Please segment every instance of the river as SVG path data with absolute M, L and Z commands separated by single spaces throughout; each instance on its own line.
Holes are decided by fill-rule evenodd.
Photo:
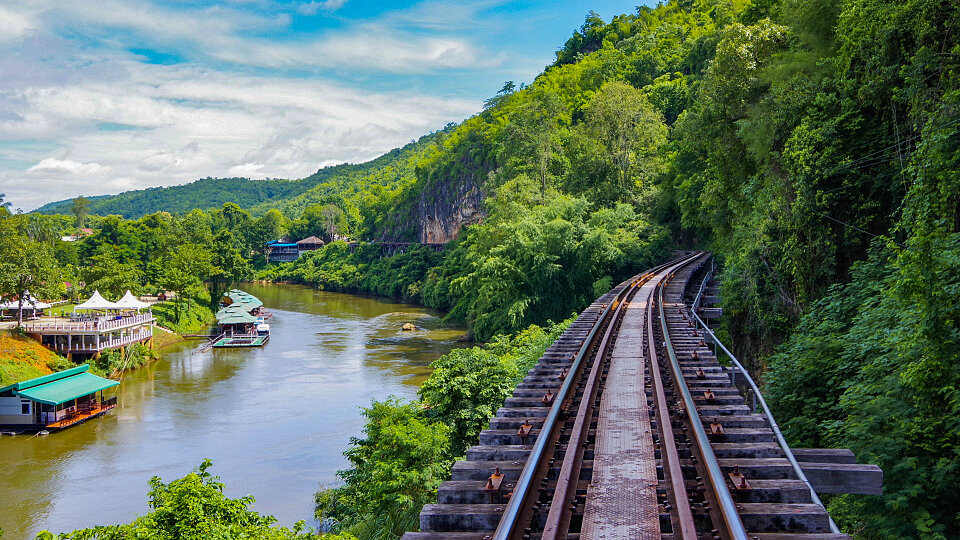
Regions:
M 312 524 L 312 497 L 320 485 L 336 485 L 335 472 L 347 464 L 342 455 L 351 436 L 360 436 L 363 423 L 360 408 L 393 395 L 412 399 L 434 359 L 450 350 L 464 330 L 443 325 L 434 313 L 424 308 L 372 298 L 324 292 L 292 285 L 248 285 L 241 288 L 260 298 L 272 314 L 270 342 L 263 348 L 221 349 L 193 355 L 199 341 L 187 341 L 162 349 L 160 360 L 126 375 L 117 391 L 119 406 L 104 416 L 47 436 L 0 437 L 0 524 L 6 540 L 30 539 L 41 529 L 61 532 L 102 524 L 125 523 L 147 512 L 148 479 L 156 475 L 167 481 L 181 477 L 209 457 L 213 461 L 212 473 L 221 477 L 229 496 L 255 495 L 255 510 L 278 517 L 281 524 L 290 525 L 301 518 Z M 420 330 L 401 331 L 404 322 L 415 322 Z

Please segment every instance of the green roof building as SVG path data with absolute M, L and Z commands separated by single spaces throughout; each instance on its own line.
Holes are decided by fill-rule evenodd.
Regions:
M 120 383 L 88 373 L 90 366 L 85 364 L 75 368 L 17 383 L 0 388 L 0 427 L 5 429 L 48 430 L 64 428 L 100 415 L 115 407 L 117 402 L 116 397 L 104 400 L 102 391 L 116 386 Z

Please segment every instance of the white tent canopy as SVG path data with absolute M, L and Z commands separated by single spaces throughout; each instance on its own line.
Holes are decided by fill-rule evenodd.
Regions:
M 114 304 L 121 309 L 142 309 L 149 308 L 151 304 L 141 301 L 134 296 L 129 289 L 124 296 Z
M 51 304 L 36 300 L 27 290 L 23 296 L 23 301 L 22 305 L 23 309 L 32 310 L 38 310 L 50 308 Z M 16 300 L 12 300 L 1 304 L 0 305 L 0 309 L 6 310 L 15 309 L 19 309 L 20 305 L 20 302 Z
M 74 307 L 74 310 L 116 310 L 122 308 L 118 304 L 107 300 L 96 290 L 91 297 L 86 301 Z

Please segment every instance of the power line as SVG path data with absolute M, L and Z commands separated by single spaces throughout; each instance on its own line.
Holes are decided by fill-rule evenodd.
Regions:
M 906 249 L 906 246 L 889 237 L 877 235 L 856 226 L 830 216 L 813 209 L 804 201 L 801 201 L 808 211 L 826 218 L 837 223 L 868 235 L 874 238 L 888 240 L 900 247 Z

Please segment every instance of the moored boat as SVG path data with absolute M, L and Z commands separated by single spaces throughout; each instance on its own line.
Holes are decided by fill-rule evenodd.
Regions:
M 265 321 L 269 315 L 263 311 L 263 303 L 256 297 L 238 289 L 234 289 L 224 294 L 223 307 L 217 312 L 216 316 L 220 332 L 212 346 L 216 348 L 247 347 L 257 347 L 262 346 L 269 340 L 270 332 L 270 326 Z

